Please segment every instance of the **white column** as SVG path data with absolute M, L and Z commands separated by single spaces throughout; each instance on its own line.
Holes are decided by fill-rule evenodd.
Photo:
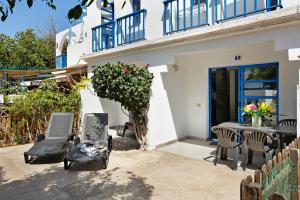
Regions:
M 148 126 L 148 145 L 149 143 L 148 149 L 154 149 L 158 145 L 173 141 L 178 139 L 177 136 L 174 122 L 169 102 L 168 96 L 163 84 L 161 72 L 162 73 L 168 72 L 168 68 L 166 64 L 161 66 L 157 66 L 149 68 L 149 72 L 153 73 L 154 77 L 151 89 L 151 93 L 150 106 L 148 114 L 149 119 Z

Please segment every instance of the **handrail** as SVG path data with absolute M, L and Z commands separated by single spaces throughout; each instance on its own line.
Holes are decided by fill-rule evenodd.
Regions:
M 103 27 L 108 25 L 116 23 L 113 21 L 110 22 L 107 22 L 99 25 L 91 28 L 91 30 L 92 30 Z
M 134 15 L 141 14 L 139 13 L 145 12 L 146 14 L 147 10 L 145 9 L 140 9 L 142 10 L 132 12 L 132 13 L 126 15 L 116 19 L 116 21 L 119 21 L 126 18 L 130 17 Z
M 162 2 L 164 3 L 162 4 L 166 4 L 177 0 L 166 0 Z

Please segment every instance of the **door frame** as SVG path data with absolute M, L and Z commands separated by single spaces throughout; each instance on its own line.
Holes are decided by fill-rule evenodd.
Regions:
M 276 80 L 277 94 L 274 98 L 277 102 L 276 106 L 277 116 L 277 121 L 279 120 L 280 106 L 280 97 L 279 99 L 280 93 L 280 87 L 279 80 L 280 82 L 279 72 L 280 68 L 279 67 L 279 62 L 273 62 L 271 63 L 254 64 L 240 65 L 233 66 L 217 67 L 213 67 L 209 68 L 208 73 L 208 83 L 209 87 L 208 96 L 208 101 L 209 103 L 208 108 L 209 110 L 208 115 L 209 120 L 208 125 L 208 138 L 211 142 L 212 138 L 213 140 L 211 131 L 212 123 L 212 80 L 211 73 L 213 70 L 222 69 L 228 69 L 237 68 L 238 70 L 238 107 L 242 106 L 241 100 L 242 102 L 241 95 L 244 98 L 240 93 L 241 93 L 241 86 L 244 85 L 244 78 L 241 77 L 242 73 L 245 69 L 261 67 L 268 67 L 272 66 L 276 68 Z M 241 114 L 239 108 L 238 111 L 238 117 L 239 121 L 242 121 L 240 117 Z M 258 95 L 255 99 L 259 99 Z

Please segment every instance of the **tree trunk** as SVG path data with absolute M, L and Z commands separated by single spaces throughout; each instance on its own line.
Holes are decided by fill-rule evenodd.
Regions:
M 147 112 L 132 111 L 133 122 L 135 135 L 137 140 L 140 145 L 141 150 L 146 150 L 147 146 L 147 133 L 148 129 L 147 127 L 148 123 L 148 119 Z

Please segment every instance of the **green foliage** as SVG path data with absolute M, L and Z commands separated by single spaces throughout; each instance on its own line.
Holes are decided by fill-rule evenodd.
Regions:
M 137 141 L 141 144 L 141 149 L 145 149 L 145 145 L 147 144 L 147 126 L 148 122 L 147 113 L 149 105 L 150 95 L 150 90 L 152 82 L 153 76 L 148 70 L 148 65 L 144 67 L 139 67 L 134 64 L 127 64 L 118 62 L 120 63 L 114 64 L 108 63 L 104 65 L 96 67 L 93 71 L 94 75 L 92 79 L 93 86 L 99 97 L 106 98 L 119 102 L 124 107 L 131 112 L 132 117 L 134 126 L 134 130 L 136 137 Z
M 127 64 L 118 62 L 120 63 L 114 64 L 108 63 L 104 65 L 96 67 L 93 72 L 92 82 L 95 90 L 98 96 L 103 98 L 107 98 L 121 103 L 127 110 L 132 111 L 138 112 L 144 109 L 148 108 L 149 101 L 150 97 L 150 89 L 153 77 L 153 75 L 145 68 L 136 66 L 135 64 Z
M 82 14 L 83 10 L 83 7 L 87 7 L 91 5 L 95 0 L 84 0 L 79 0 L 80 3 L 69 10 L 68 15 L 68 17 L 70 20 L 75 19 L 75 20 L 80 18 Z M 3 4 L 0 4 L 0 8 L 1 20 L 4 21 L 6 20 L 9 14 L 9 13 L 13 13 L 14 8 L 17 1 L 18 0 L 5 0 L 7 1 L 7 5 Z M 43 1 L 47 4 L 46 5 L 52 9 L 56 9 L 56 5 L 55 5 L 53 0 L 41 0 Z M 27 2 L 28 7 L 31 8 L 33 4 L 34 1 L 32 0 L 26 0 Z M 109 0 L 103 0 L 103 5 L 103 7 L 107 7 L 108 3 L 109 5 Z M 127 1 L 128 0 L 123 0 L 122 8 L 123 7 L 124 7 Z M 19 0 L 20 3 L 23 0 Z M 97 1 L 102 1 L 102 0 L 96 0 Z
M 46 129 L 48 121 L 52 112 L 73 112 L 75 117 L 75 121 L 79 121 L 80 115 L 80 107 L 81 103 L 80 99 L 80 95 L 75 87 L 69 90 L 68 94 L 61 92 L 55 81 L 51 80 L 47 80 L 37 89 L 29 92 L 15 99 L 13 104 L 7 108 L 13 120 L 17 123 L 9 133 L 13 134 L 15 139 L 22 138 L 22 143 L 32 140 L 37 133 L 43 133 Z M 17 142 L 17 140 L 13 142 Z
M 55 64 L 55 38 L 51 35 L 46 35 L 43 37 L 38 37 L 32 29 L 28 29 L 22 32 L 18 32 L 14 38 L 8 36 L 4 34 L 0 34 L 0 69 L 8 69 L 6 68 L 14 69 L 20 67 L 31 69 L 32 68 L 37 69 L 54 68 Z
M 14 7 L 15 9 L 16 2 L 20 2 L 23 0 L 4 0 L 4 2 L 1 1 L 0 4 L 0 8 L 1 20 L 4 21 L 6 20 L 9 14 L 9 13 L 13 13 Z M 53 9 L 56 9 L 56 7 L 54 3 L 54 0 L 42 0 L 47 6 Z M 27 5 L 30 9 L 32 6 L 34 1 L 32 0 L 26 0 Z
M 13 94 L 21 94 L 27 92 L 27 87 L 25 87 L 21 86 L 19 82 L 14 83 L 13 85 L 6 81 L 4 81 L 0 80 L 0 94 L 8 95 Z

